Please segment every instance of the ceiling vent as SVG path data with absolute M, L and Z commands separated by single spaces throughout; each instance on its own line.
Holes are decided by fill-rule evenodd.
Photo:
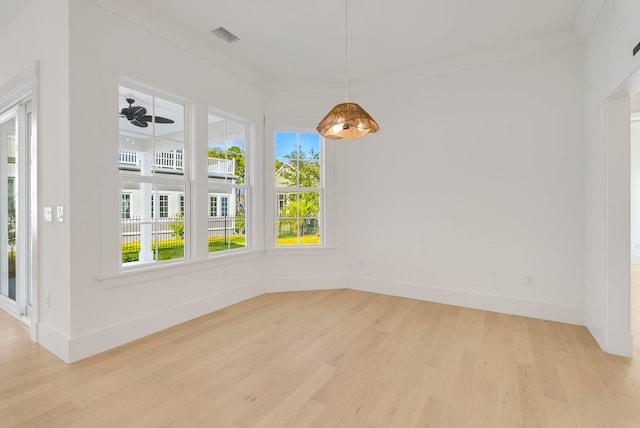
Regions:
M 218 27 L 218 28 L 211 31 L 212 33 L 221 39 L 228 43 L 232 43 L 238 41 L 240 37 L 238 37 L 223 27 Z

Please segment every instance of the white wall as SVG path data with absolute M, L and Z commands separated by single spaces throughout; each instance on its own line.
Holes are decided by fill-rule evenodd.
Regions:
M 43 206 L 69 206 L 69 93 L 68 8 L 66 0 L 41 1 L 11 0 L 2 6 L 12 13 L 11 19 L 0 35 L 0 55 L 2 62 L 0 69 L 0 88 L 28 69 L 32 71 L 39 60 L 38 108 L 38 183 L 38 210 L 41 214 Z M 36 257 L 39 261 L 39 270 L 35 279 L 39 293 L 36 297 L 36 307 L 39 307 L 37 335 L 40 342 L 65 360 L 69 352 L 66 343 L 71 333 L 70 272 L 68 260 L 70 252 L 69 223 L 45 223 L 39 215 Z M 51 308 L 41 304 L 45 291 L 51 294 Z
M 570 47 L 462 67 L 428 77 L 361 89 L 352 95 L 381 123 L 381 132 L 363 140 L 329 142 L 328 249 L 299 252 L 272 250 L 232 259 L 211 261 L 134 275 L 117 274 L 117 243 L 120 202 L 117 180 L 117 87 L 120 75 L 139 80 L 193 101 L 199 121 L 196 139 L 206 141 L 206 107 L 213 106 L 257 123 L 253 239 L 258 249 L 268 247 L 272 208 L 269 190 L 270 150 L 273 129 L 282 124 L 311 128 L 341 97 L 341 91 L 261 90 L 260 82 L 243 73 L 241 79 L 219 67 L 213 56 L 177 28 L 150 24 L 143 29 L 94 2 L 70 0 L 69 54 L 64 49 L 59 71 L 43 67 L 43 112 L 58 119 L 59 132 L 41 116 L 51 161 L 42 166 L 43 203 L 67 206 L 67 223 L 43 226 L 43 270 L 48 274 L 40 290 L 52 292 L 52 308 L 41 311 L 52 327 L 63 332 L 58 341 L 48 346 L 66 361 L 76 360 L 266 291 L 348 287 L 576 323 L 584 323 L 584 155 L 582 130 L 582 56 L 580 47 Z M 191 221 L 206 222 L 206 188 L 196 189 L 202 207 Z M 59 104 L 52 105 L 44 84 L 56 78 Z M 48 13 L 66 26 L 66 14 L 46 9 L 33 14 L 43 20 Z M 23 62 L 49 56 L 44 48 L 34 46 Z M 525 275 L 535 275 L 536 286 L 524 287 Z M 64 30 L 53 45 L 66 46 Z M 54 33 L 44 25 L 41 40 Z M 261 128 L 263 113 L 267 119 L 267 131 Z M 206 144 L 196 149 L 206 157 Z M 51 168 L 61 162 L 64 172 Z
M 166 269 L 156 273 L 125 275 L 119 274 L 118 246 L 119 222 L 116 210 L 119 198 L 117 162 L 117 92 L 120 75 L 160 88 L 193 103 L 192 113 L 198 118 L 199 128 L 191 140 L 200 143 L 192 147 L 198 154 L 207 157 L 207 107 L 216 107 L 257 124 L 262 123 L 263 93 L 250 84 L 211 65 L 205 58 L 181 48 L 167 38 L 141 29 L 113 13 L 88 1 L 72 0 L 70 11 L 70 78 L 73 83 L 70 90 L 71 136 L 70 204 L 67 217 L 70 223 L 71 255 L 70 260 L 72 305 L 71 320 L 70 361 L 75 360 L 262 293 L 260 257 L 244 257 L 223 261 L 207 261 L 193 265 Z M 191 220 L 200 223 L 206 221 L 208 202 L 206 185 L 194 189 L 197 201 Z M 261 166 L 254 171 L 254 189 L 261 189 Z M 254 221 L 260 221 L 261 202 L 257 199 Z M 257 143 L 256 154 L 261 158 L 262 146 Z M 262 130 L 257 127 L 257 141 L 261 140 Z M 254 240 L 260 240 L 260 233 L 253 233 Z
M 382 126 L 379 133 L 360 141 L 342 143 L 336 150 L 336 178 L 344 205 L 337 216 L 347 234 L 342 242 L 349 247 L 349 268 L 358 288 L 461 305 L 577 323 L 584 323 L 583 258 L 584 215 L 583 154 L 581 124 L 582 80 L 580 47 L 571 47 L 478 66 L 376 90 L 362 96 L 361 103 Z M 535 275 L 535 286 L 525 287 L 525 275 Z
M 381 132 L 357 141 L 328 141 L 327 146 L 333 150 L 336 266 L 341 275 L 332 282 L 340 286 L 583 324 L 584 320 L 584 215 L 583 150 L 581 124 L 582 80 L 580 47 L 575 46 L 479 65 L 472 63 L 454 70 L 402 83 L 387 81 L 377 89 L 360 85 L 358 93 L 352 93 L 350 99 L 360 103 L 381 123 Z M 280 91 L 268 96 L 268 116 L 282 116 L 312 125 L 343 97 L 340 92 L 327 87 L 321 96 L 312 90 L 299 90 L 305 95 Z M 286 283 L 287 271 L 270 264 L 271 271 Z M 525 275 L 535 275 L 536 286 L 525 287 Z M 311 287 L 320 287 L 328 282 L 315 279 Z
M 629 310 L 629 155 L 628 96 L 638 89 L 631 76 L 640 67 L 640 56 L 632 57 L 631 50 L 640 40 L 640 3 L 633 1 L 607 0 L 603 6 L 585 42 L 585 62 L 584 66 L 585 86 L 584 120 L 586 156 L 585 160 L 586 206 L 586 324 L 602 348 L 607 352 L 629 356 L 632 351 Z

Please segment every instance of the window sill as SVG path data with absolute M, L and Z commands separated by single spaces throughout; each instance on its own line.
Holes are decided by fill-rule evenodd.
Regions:
M 271 248 L 266 251 L 266 256 L 270 257 L 277 256 L 298 256 L 321 255 L 333 255 L 337 252 L 335 247 L 322 247 L 300 246 L 291 246 L 284 248 Z
M 194 260 L 187 260 L 172 262 L 167 262 L 160 264 L 150 264 L 143 267 L 100 276 L 97 278 L 102 284 L 103 288 L 108 289 L 175 276 L 177 276 L 196 271 L 208 269 L 252 260 L 260 258 L 266 253 L 262 250 L 253 250 Z

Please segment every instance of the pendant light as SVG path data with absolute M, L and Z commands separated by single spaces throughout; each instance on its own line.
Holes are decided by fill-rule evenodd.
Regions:
M 379 127 L 375 120 L 359 105 L 348 101 L 348 13 L 347 0 L 345 0 L 345 102 L 337 105 L 321 120 L 316 129 L 322 136 L 328 139 L 358 139 L 363 137 L 369 133 L 374 133 L 378 131 Z

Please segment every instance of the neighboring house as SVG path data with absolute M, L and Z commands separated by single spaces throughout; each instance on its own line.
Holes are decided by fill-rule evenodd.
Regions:
M 174 217 L 184 213 L 184 192 L 162 191 L 158 193 L 159 212 L 158 219 Z M 209 193 L 209 217 L 235 217 L 235 195 L 224 193 Z M 181 151 L 163 152 L 155 154 L 154 165 L 155 171 L 159 173 L 170 174 L 183 171 L 183 155 Z M 230 179 L 235 181 L 238 177 L 234 174 L 235 168 L 235 160 L 208 157 L 208 175 L 210 179 Z M 136 189 L 122 191 L 122 219 L 140 218 L 140 191 Z M 140 171 L 140 163 L 138 152 L 129 150 L 119 150 L 119 170 Z M 152 200 L 152 217 L 155 217 L 155 211 L 154 200 Z
M 131 243 L 141 241 L 141 225 L 144 221 L 141 209 L 141 194 L 146 192 L 151 201 L 151 209 L 150 218 L 158 224 L 157 228 L 159 239 L 168 239 L 175 238 L 175 233 L 169 224 L 184 221 L 185 207 L 185 192 L 167 190 L 157 191 L 155 195 L 149 191 L 144 192 L 139 189 L 123 189 L 121 196 L 122 243 Z M 208 195 L 209 236 L 220 236 L 231 233 L 235 230 L 236 202 L 236 195 L 232 193 L 210 193 Z M 184 169 L 182 151 L 177 150 L 169 152 L 161 152 L 154 155 L 153 167 L 156 173 L 163 174 L 173 174 L 182 173 Z M 235 159 L 224 159 L 208 157 L 208 176 L 210 180 L 230 181 L 235 182 L 238 178 L 235 174 Z M 124 171 L 140 172 L 141 157 L 137 151 L 119 149 L 119 170 Z
M 284 176 L 287 172 L 293 174 L 296 172 L 295 168 L 288 162 L 282 165 L 275 173 L 275 180 L 276 188 L 287 187 L 292 185 Z M 281 214 L 283 211 L 287 203 L 284 193 L 277 193 L 277 212 Z

